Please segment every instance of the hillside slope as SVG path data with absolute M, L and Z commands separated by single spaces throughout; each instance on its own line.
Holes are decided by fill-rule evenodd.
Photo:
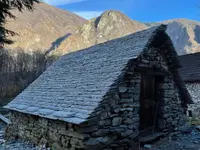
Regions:
M 171 38 L 178 53 L 180 55 L 192 53 L 200 52 L 200 22 L 195 21 L 191 20 L 183 19 L 174 19 L 176 20 L 172 20 L 164 21 L 164 23 L 168 24 L 168 27 L 167 32 Z
M 89 47 L 93 45 L 117 38 L 142 30 L 147 28 L 147 26 L 139 22 L 135 21 L 133 21 L 125 15 L 118 11 L 111 10 L 103 13 L 101 16 L 91 20 L 87 23 L 85 24 L 71 36 L 64 40 L 61 44 L 56 50 L 51 52 L 52 53 L 48 56 L 60 56 L 67 53 L 85 48 Z
M 150 27 L 161 24 L 168 24 L 167 32 L 171 38 L 178 53 L 180 55 L 188 54 L 193 53 L 200 52 L 200 22 L 187 19 L 171 19 L 173 20 L 169 20 L 153 23 L 144 23 L 149 27 Z
M 13 14 L 15 14 L 17 18 L 14 20 L 9 19 L 7 22 L 6 27 L 9 29 L 14 31 L 18 33 L 18 35 L 16 36 L 10 37 L 15 43 L 11 45 L 6 45 L 7 50 L 8 49 L 22 49 L 26 51 L 34 51 L 38 50 L 42 52 L 46 51 L 50 48 L 56 46 L 56 39 L 58 43 L 59 42 L 62 42 L 58 39 L 62 40 L 62 38 L 66 37 L 71 34 L 78 29 L 78 27 L 87 22 L 86 20 L 70 12 L 56 8 L 44 3 L 38 3 L 40 4 L 36 4 L 34 8 L 35 8 L 33 12 L 31 12 L 27 10 L 23 11 L 22 13 L 16 10 L 13 10 Z

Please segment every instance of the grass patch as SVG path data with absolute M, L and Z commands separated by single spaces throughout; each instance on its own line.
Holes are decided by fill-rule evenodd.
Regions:
M 193 117 L 191 118 L 189 118 L 188 121 L 190 125 L 200 125 L 200 117 L 195 117 L 197 118 Z

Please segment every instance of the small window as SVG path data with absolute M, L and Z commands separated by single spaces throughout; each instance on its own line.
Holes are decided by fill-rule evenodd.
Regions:
M 192 111 L 190 110 L 188 110 L 188 116 L 191 117 L 192 117 Z

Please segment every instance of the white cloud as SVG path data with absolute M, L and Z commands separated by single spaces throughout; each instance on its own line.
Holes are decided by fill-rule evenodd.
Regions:
M 89 20 L 90 19 L 100 16 L 104 11 L 74 11 L 76 12 L 72 12 L 84 18 Z
M 55 6 L 56 5 L 63 5 L 72 3 L 76 3 L 84 1 L 87 1 L 85 0 L 44 0 L 42 1 L 48 4 L 53 5 Z

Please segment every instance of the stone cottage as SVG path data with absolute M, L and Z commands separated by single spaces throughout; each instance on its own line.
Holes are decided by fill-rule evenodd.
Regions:
M 188 110 L 188 115 L 192 117 L 196 117 L 200 115 L 200 53 L 193 53 L 195 54 L 190 54 L 179 56 L 180 61 L 182 66 L 182 68 L 180 68 L 180 74 L 185 82 L 188 90 L 194 103 L 194 104 L 189 105 Z
M 177 54 L 169 37 L 165 31 L 167 27 L 165 25 L 161 25 L 120 38 L 113 40 L 82 50 L 70 53 L 62 57 L 51 66 L 37 79 L 11 102 L 6 106 L 10 111 L 10 123 L 7 128 L 6 133 L 7 138 L 20 138 L 32 141 L 37 144 L 45 144 L 56 149 L 97 150 L 109 150 L 128 149 L 135 140 L 146 135 L 158 133 L 167 133 L 172 132 L 174 128 L 185 123 L 185 116 L 187 104 L 192 103 L 190 96 L 178 71 L 181 66 Z

